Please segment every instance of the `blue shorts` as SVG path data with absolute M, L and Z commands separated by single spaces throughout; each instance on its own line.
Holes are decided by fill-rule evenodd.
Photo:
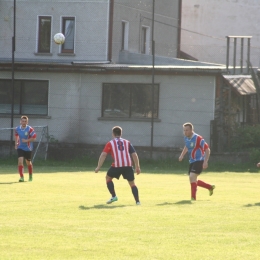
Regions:
M 133 181 L 135 179 L 134 176 L 134 172 L 133 167 L 130 166 L 126 167 L 115 167 L 111 166 L 107 172 L 107 175 L 112 178 L 116 178 L 119 179 L 122 174 L 123 178 L 128 180 L 129 181 Z

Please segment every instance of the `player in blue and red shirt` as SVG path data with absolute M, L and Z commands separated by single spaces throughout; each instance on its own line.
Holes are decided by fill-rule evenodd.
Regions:
M 201 172 L 208 167 L 208 161 L 210 154 L 210 149 L 208 145 L 203 138 L 203 137 L 195 133 L 192 123 L 184 123 L 183 127 L 185 146 L 179 158 L 179 161 L 182 161 L 185 154 L 188 152 L 189 156 L 189 176 L 191 188 L 191 200 L 196 200 L 197 185 L 198 186 L 205 188 L 209 190 L 210 197 L 213 193 L 214 188 L 215 190 L 215 185 L 211 185 L 197 179 Z
M 32 181 L 33 167 L 31 160 L 32 158 L 33 143 L 36 139 L 36 134 L 34 130 L 31 126 L 28 125 L 28 117 L 26 116 L 22 116 L 20 122 L 20 126 L 16 127 L 15 132 L 15 149 L 17 149 L 18 159 L 18 169 L 20 176 L 19 182 L 24 182 L 24 166 L 23 164 L 25 159 L 28 168 L 29 174 L 29 181 Z
M 105 147 L 102 152 L 99 159 L 97 168 L 95 170 L 96 174 L 100 169 L 109 153 L 113 159 L 113 162 L 107 173 L 106 177 L 106 181 L 107 187 L 109 191 L 112 196 L 106 203 L 109 204 L 118 200 L 115 191 L 114 187 L 113 178 L 119 179 L 122 174 L 124 179 L 127 179 L 130 186 L 137 205 L 140 205 L 138 190 L 135 184 L 134 179 L 135 179 L 134 174 L 131 157 L 132 157 L 135 165 L 136 174 L 140 174 L 141 170 L 140 169 L 139 159 L 137 154 L 134 148 L 131 143 L 127 140 L 122 138 L 122 128 L 118 126 L 112 127 L 112 135 L 113 139 L 105 145 Z

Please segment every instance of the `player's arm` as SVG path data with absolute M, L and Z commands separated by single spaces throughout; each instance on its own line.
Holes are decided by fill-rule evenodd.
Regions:
M 181 154 L 179 158 L 179 161 L 182 161 L 185 155 L 188 151 L 188 148 L 185 146 L 183 149 Z
M 132 157 L 134 162 L 135 168 L 136 173 L 139 174 L 141 173 L 140 165 L 138 156 L 136 152 L 135 152 L 131 154 Z
M 17 149 L 18 144 L 19 140 L 19 136 L 17 135 L 15 135 L 15 149 Z
M 31 137 L 33 138 L 23 139 L 22 138 L 22 142 L 26 142 L 24 143 L 29 142 L 33 142 L 37 139 L 35 138 Z
M 36 139 L 36 132 L 35 134 L 34 130 L 32 130 L 29 135 L 28 137 L 30 138 L 26 139 L 22 139 L 22 142 L 26 143 L 27 142 L 34 142 Z
M 204 146 L 205 152 L 205 156 L 203 166 L 203 167 L 205 170 L 208 166 L 208 162 L 210 155 L 210 149 L 207 143 L 205 143 Z
M 102 152 L 99 158 L 97 168 L 96 166 L 95 173 L 97 173 L 99 171 L 103 164 L 107 156 L 107 153 L 106 152 Z

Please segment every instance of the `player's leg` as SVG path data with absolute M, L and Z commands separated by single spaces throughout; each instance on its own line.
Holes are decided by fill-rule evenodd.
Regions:
M 25 153 L 25 161 L 27 165 L 29 174 L 29 181 L 32 181 L 33 180 L 32 175 L 33 177 L 33 166 L 31 161 L 32 153 L 33 152 L 28 151 L 26 152 Z
M 20 149 L 17 149 L 18 159 L 18 170 L 20 177 L 19 182 L 24 182 L 24 164 L 23 166 L 24 157 L 23 153 L 24 151 Z
M 29 181 L 32 181 L 33 179 L 33 166 L 31 160 L 25 160 L 28 168 L 29 176 Z
M 135 179 L 134 174 L 134 172 L 133 167 L 125 167 L 124 172 L 122 174 L 125 180 L 126 178 L 128 182 L 135 200 L 136 204 L 139 205 L 140 205 L 139 194 L 139 192 L 134 180 Z
M 209 195 L 211 196 L 213 193 L 214 188 L 215 190 L 215 185 L 211 185 L 200 180 L 198 180 L 197 183 L 198 186 L 209 190 Z
M 191 200 L 196 200 L 197 184 L 197 180 L 198 174 L 195 173 L 190 171 L 189 176 L 190 183 L 191 187 Z
M 107 202 L 107 204 L 109 204 L 118 200 L 114 187 L 113 179 L 114 177 L 118 178 L 117 175 L 116 169 L 114 167 L 110 167 L 107 173 L 106 178 L 106 183 L 109 193 L 110 191 L 111 197 Z
M 133 195 L 136 202 L 136 205 L 140 205 L 141 204 L 139 198 L 139 194 L 137 186 L 136 186 L 134 181 L 128 181 L 129 184 L 131 188 L 132 192 Z

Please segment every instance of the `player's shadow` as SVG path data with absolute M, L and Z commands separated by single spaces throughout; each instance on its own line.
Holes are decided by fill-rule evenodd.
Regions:
M 260 206 L 260 202 L 253 204 L 249 204 L 243 206 L 245 207 L 251 207 L 256 206 Z
M 125 207 L 125 205 L 113 205 L 115 206 L 110 205 L 98 204 L 100 205 L 95 205 L 91 207 L 87 207 L 83 205 L 79 206 L 79 209 L 84 210 L 99 209 L 111 209 L 116 208 Z
M 176 202 L 172 203 L 166 202 L 159 204 L 156 205 L 158 206 L 173 205 L 182 205 L 187 204 L 191 204 L 193 203 L 189 200 L 183 200 Z
M 17 182 L 0 182 L 0 186 L 2 184 L 10 184 L 19 183 Z

